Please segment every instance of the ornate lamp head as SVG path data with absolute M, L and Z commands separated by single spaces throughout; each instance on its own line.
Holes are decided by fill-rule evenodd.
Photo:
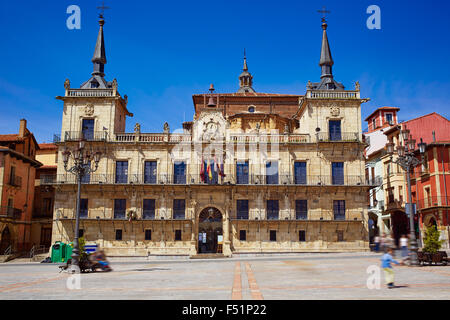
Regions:
M 402 135 L 403 141 L 407 142 L 406 141 L 408 140 L 409 136 L 410 130 L 409 130 L 405 128 L 405 129 L 400 131 L 401 135 Z
M 69 157 L 71 153 L 66 148 L 62 153 L 62 155 L 65 168 L 66 167 L 68 163 Z
M 426 147 L 426 143 L 424 143 L 422 138 L 419 140 L 421 141 L 418 145 L 419 149 L 421 154 L 424 154 L 425 152 Z
M 397 148 L 397 152 L 399 157 L 403 157 L 405 154 L 405 147 L 403 146 L 398 146 Z
M 410 139 L 408 142 L 408 147 L 409 151 L 413 152 L 415 150 L 416 140 L 414 139 Z

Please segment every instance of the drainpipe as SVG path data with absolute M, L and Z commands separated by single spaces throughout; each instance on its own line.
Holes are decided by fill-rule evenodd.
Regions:
M 443 172 L 444 187 L 445 199 L 446 206 L 448 206 L 447 188 L 446 183 L 446 179 L 444 163 L 443 157 L 444 155 L 443 151 L 444 149 L 443 147 L 441 150 L 441 161 Z M 447 237 L 449 248 L 450 246 L 450 234 L 449 225 L 448 212 L 448 208 L 446 208 L 446 213 L 447 231 Z

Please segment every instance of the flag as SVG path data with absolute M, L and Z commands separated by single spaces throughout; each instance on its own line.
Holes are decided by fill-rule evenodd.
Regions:
M 204 165 L 203 157 L 202 155 L 201 164 L 200 177 L 202 182 L 205 182 L 205 178 Z
M 212 174 L 210 162 L 212 161 L 208 161 L 207 166 L 207 172 L 210 180 L 212 180 Z
M 224 174 L 224 165 L 222 162 L 220 165 L 220 173 L 219 174 L 223 177 L 227 176 Z

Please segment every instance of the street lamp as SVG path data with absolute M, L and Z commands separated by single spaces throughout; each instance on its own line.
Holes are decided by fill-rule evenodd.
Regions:
M 71 152 L 67 148 L 62 154 L 65 171 L 74 174 L 77 178 L 78 189 L 77 193 L 76 214 L 76 218 L 75 235 L 73 243 L 74 245 L 72 253 L 72 259 L 71 263 L 72 267 L 72 272 L 79 272 L 79 243 L 78 239 L 79 237 L 79 217 L 80 213 L 81 191 L 81 185 L 83 177 L 97 170 L 101 155 L 99 151 L 92 153 L 85 149 L 85 140 L 80 140 L 77 148 Z M 68 163 L 71 155 L 73 159 L 73 166 L 68 169 Z M 91 167 L 91 162 L 93 159 L 95 164 L 94 168 Z
M 408 196 L 409 203 L 406 205 L 409 207 L 410 217 L 410 242 L 411 248 L 410 265 L 415 266 L 419 265 L 417 254 L 418 247 L 414 229 L 414 220 L 412 202 L 411 186 L 410 175 L 411 169 L 424 162 L 424 154 L 426 146 L 422 139 L 418 145 L 422 160 L 417 159 L 414 152 L 415 148 L 416 140 L 409 135 L 410 131 L 406 129 L 399 131 L 403 139 L 403 145 L 398 146 L 396 149 L 398 157 L 394 162 L 392 159 L 394 152 L 394 144 L 389 142 L 386 146 L 387 153 L 390 153 L 391 162 L 399 164 L 406 172 L 407 176 Z

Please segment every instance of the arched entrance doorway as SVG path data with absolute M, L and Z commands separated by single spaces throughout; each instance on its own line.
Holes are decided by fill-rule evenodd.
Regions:
M 5 227 L 5 228 L 2 233 L 1 237 L 0 248 L 0 255 L 3 255 L 5 251 L 11 244 L 11 235 L 10 231 L 8 227 Z
M 218 237 L 223 235 L 223 228 L 222 215 L 218 209 L 211 207 L 209 207 L 202 210 L 199 216 L 198 243 L 198 253 L 217 253 L 218 245 Z

